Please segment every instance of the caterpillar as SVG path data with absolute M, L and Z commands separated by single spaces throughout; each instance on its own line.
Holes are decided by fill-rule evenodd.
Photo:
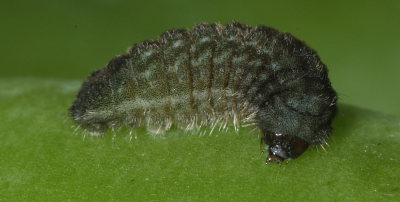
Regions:
M 281 162 L 299 157 L 309 146 L 324 145 L 332 132 L 331 124 L 337 112 L 337 95 L 330 82 L 326 66 L 320 59 L 316 52 L 300 40 L 291 35 L 266 26 L 253 27 L 236 22 L 232 22 L 226 25 L 201 23 L 190 29 L 176 29 L 164 32 L 158 39 L 140 42 L 129 48 L 126 54 L 116 56 L 102 69 L 93 72 L 83 84 L 70 110 L 73 120 L 82 128 L 94 134 L 101 134 L 110 129 L 117 129 L 123 127 L 146 127 L 152 133 L 162 133 L 169 130 L 173 124 L 182 129 L 192 131 L 204 126 L 215 127 L 232 127 L 236 130 L 245 125 L 255 125 L 262 133 L 262 140 L 268 147 L 267 162 Z

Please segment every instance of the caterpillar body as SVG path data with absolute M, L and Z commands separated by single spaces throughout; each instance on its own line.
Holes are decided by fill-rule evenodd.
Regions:
M 315 51 L 293 36 L 266 26 L 251 27 L 237 22 L 233 22 L 226 25 L 216 24 L 198 24 L 192 30 L 176 29 L 163 33 L 159 39 L 140 42 L 131 47 L 127 54 L 116 56 L 103 68 L 92 73 L 83 84 L 70 110 L 73 120 L 83 128 L 92 133 L 104 133 L 108 128 L 117 129 L 123 127 L 138 127 L 145 126 L 151 131 L 157 133 L 167 131 L 173 124 L 185 130 L 195 130 L 203 126 L 208 126 L 212 128 L 231 125 L 237 130 L 243 125 L 254 124 L 262 131 L 263 140 L 269 147 L 269 156 L 266 162 L 280 162 L 300 156 L 311 145 L 324 144 L 332 132 L 331 124 L 337 112 L 336 104 L 337 96 L 328 78 L 328 71 Z

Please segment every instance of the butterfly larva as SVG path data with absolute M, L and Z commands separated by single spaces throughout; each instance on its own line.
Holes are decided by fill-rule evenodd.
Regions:
M 178 29 L 165 32 L 158 40 L 150 40 L 136 44 L 124 55 L 117 56 L 110 61 L 105 68 L 93 72 L 83 84 L 78 95 L 71 108 L 72 117 L 80 126 L 90 132 L 102 133 L 111 128 L 146 126 L 150 130 L 154 132 L 167 131 L 173 124 L 186 130 L 193 130 L 205 125 L 212 127 L 225 127 L 230 124 L 236 129 L 245 124 L 255 124 L 261 129 L 265 143 L 269 146 L 268 162 L 280 162 L 284 160 L 298 157 L 311 145 L 324 144 L 332 131 L 331 124 L 337 110 L 336 104 L 337 96 L 330 83 L 326 67 L 321 61 L 315 51 L 291 35 L 265 26 L 253 27 L 233 22 L 225 26 L 218 24 L 198 24 L 191 30 Z

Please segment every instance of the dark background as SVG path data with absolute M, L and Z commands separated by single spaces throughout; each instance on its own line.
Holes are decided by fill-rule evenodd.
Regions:
M 33 77 L 75 79 L 82 80 L 93 70 L 104 66 L 114 55 L 124 53 L 127 48 L 136 42 L 157 37 L 164 31 L 173 28 L 189 28 L 200 22 L 215 22 L 226 23 L 233 20 L 252 25 L 264 24 L 292 34 L 303 40 L 318 52 L 322 59 L 328 66 L 333 85 L 339 93 L 341 102 L 368 108 L 392 114 L 400 115 L 400 95 L 398 89 L 400 85 L 399 77 L 400 73 L 400 1 L 256 1 L 252 0 L 242 1 L 217 1 L 213 0 L 191 1 L 178 0 L 170 1 L 133 1 L 111 0 L 89 1 L 74 0 L 68 1 L 43 0 L 29 1 L 2 1 L 0 7 L 0 56 L 0 77 Z

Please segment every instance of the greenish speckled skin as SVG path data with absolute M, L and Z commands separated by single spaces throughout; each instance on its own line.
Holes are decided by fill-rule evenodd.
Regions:
M 297 157 L 310 145 L 324 144 L 332 131 L 331 124 L 337 110 L 336 104 L 337 96 L 330 83 L 326 67 L 321 61 L 315 51 L 293 36 L 264 26 L 252 27 L 234 22 L 225 26 L 218 24 L 198 24 L 191 30 L 173 30 L 165 32 L 158 40 L 145 41 L 135 45 L 124 55 L 117 56 L 109 62 L 106 67 L 92 73 L 84 83 L 71 109 L 72 118 L 83 128 L 91 132 L 101 133 L 110 128 L 147 126 L 153 132 L 167 131 L 172 123 L 183 129 L 191 130 L 207 125 L 213 127 L 232 124 L 236 129 L 245 124 L 253 124 L 259 127 L 264 134 L 264 140 L 270 147 L 270 161 L 279 161 Z

